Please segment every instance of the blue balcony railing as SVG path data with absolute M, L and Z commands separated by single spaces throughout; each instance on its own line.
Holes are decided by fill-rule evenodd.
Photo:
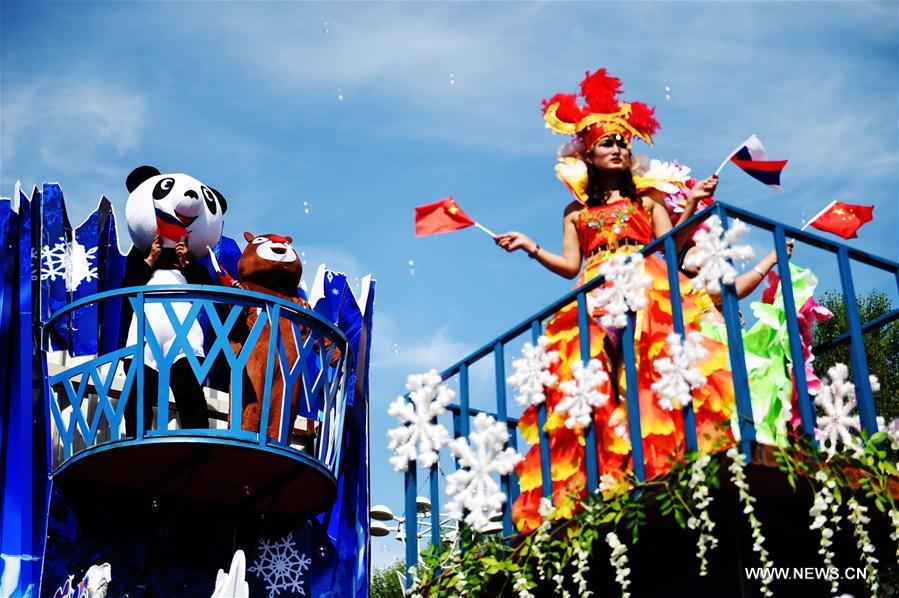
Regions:
M 675 238 L 680 233 L 717 214 L 726 230 L 730 218 L 736 218 L 771 235 L 777 258 L 777 272 L 780 278 L 789 340 L 789 352 L 792 364 L 805 364 L 789 267 L 786 238 L 794 239 L 798 247 L 804 245 L 824 250 L 835 258 L 848 319 L 848 333 L 813 349 L 818 356 L 848 343 L 862 429 L 869 435 L 877 432 L 877 420 L 862 335 L 874 332 L 899 318 L 899 308 L 868 322 L 860 323 L 851 264 L 863 264 L 890 275 L 899 284 L 899 267 L 896 263 L 726 204 L 718 202 L 640 250 L 645 256 L 661 252 L 666 263 L 671 298 L 680 296 L 678 275 L 679 267 Z M 571 292 L 490 341 L 441 373 L 443 380 L 458 377 L 458 402 L 450 405 L 454 437 L 468 436 L 470 418 L 484 411 L 509 427 L 511 445 L 517 449 L 517 418 L 508 416 L 504 348 L 523 337 L 535 343 L 542 333 L 545 321 L 571 302 L 577 303 L 580 355 L 585 363 L 591 359 L 588 320 L 587 294 L 604 283 L 604 277 L 598 277 Z M 733 285 L 722 285 L 721 305 L 727 334 L 730 368 L 733 378 L 741 450 L 749 458 L 755 439 L 755 428 L 743 344 L 738 299 Z M 627 383 L 626 400 L 634 476 L 640 480 L 646 479 L 637 391 L 637 377 L 634 340 L 634 316 L 631 312 L 622 340 L 622 359 Z M 474 364 L 489 362 L 492 354 L 495 376 L 495 412 L 471 407 L 469 373 Z M 546 403 L 537 406 L 537 416 L 543 496 L 552 499 L 551 465 L 548 434 L 544 429 L 547 419 Z M 794 377 L 803 434 L 814 439 L 815 409 L 804 374 Z M 596 435 L 592 423 L 585 431 L 585 463 L 588 493 L 594 492 L 599 486 Z M 440 493 L 438 467 L 437 463 L 429 470 L 432 523 L 431 544 L 438 545 L 440 541 L 438 520 Z M 503 529 L 506 536 L 514 534 L 510 508 L 518 493 L 518 483 L 514 473 L 501 478 L 501 487 L 508 498 L 503 509 Z M 405 476 L 405 513 L 414 513 L 416 507 L 417 473 L 414 461 Z M 682 409 L 686 449 L 695 451 L 698 445 L 695 418 L 691 405 Z M 682 303 L 672 299 L 672 319 L 675 332 L 684 336 L 684 318 Z M 407 569 L 418 561 L 418 543 L 406 542 Z M 415 518 L 406 517 L 406 538 L 415 538 Z
M 119 349 L 70 366 L 50 377 L 52 430 L 58 439 L 53 476 L 63 476 L 97 462 L 95 457 L 134 454 L 139 447 L 157 451 L 146 460 L 178 459 L 171 446 L 203 446 L 205 458 L 217 447 L 228 447 L 227 460 L 234 461 L 235 450 L 252 451 L 256 465 L 268 459 L 286 463 L 283 482 L 310 471 L 325 491 L 321 501 L 303 499 L 304 511 L 319 510 L 334 499 L 346 403 L 348 370 L 354 359 L 343 332 L 314 312 L 270 295 L 219 287 L 186 285 L 125 288 L 95 295 L 73 302 L 51 316 L 45 326 L 45 331 L 71 320 L 77 310 L 118 309 L 120 303 L 129 302 L 134 315 L 131 341 Z M 201 385 L 217 375 L 219 387 L 226 390 L 220 411 L 209 413 L 219 426 L 205 429 L 172 429 L 170 425 L 169 379 L 175 361 L 184 357 Z M 307 423 L 302 436 L 295 436 L 289 398 L 284 400 L 275 434 L 266 433 L 273 413 L 272 391 L 277 379 L 283 380 L 284 398 L 299 393 L 299 414 Z M 249 367 L 262 385 L 259 429 L 248 429 L 241 421 Z M 145 315 L 149 310 L 164 317 L 174 336 L 162 347 Z M 191 347 L 190 331 L 199 325 L 205 333 L 205 356 L 197 357 Z M 148 389 L 144 365 L 149 356 L 154 360 L 159 383 L 154 397 Z M 264 369 L 250 359 L 255 347 L 263 341 Z M 151 402 L 155 412 L 155 424 L 145 419 L 145 404 Z M 239 480 L 243 472 L 252 478 L 253 471 L 241 472 L 237 464 L 227 472 Z M 126 432 L 125 417 L 130 411 L 135 417 L 131 433 Z M 127 466 L 118 466 L 115 475 L 130 476 Z M 247 314 L 255 314 L 255 321 L 248 325 Z

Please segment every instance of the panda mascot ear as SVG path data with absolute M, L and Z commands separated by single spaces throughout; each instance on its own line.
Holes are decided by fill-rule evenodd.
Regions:
M 126 187 L 130 193 L 132 192 L 145 181 L 154 176 L 160 175 L 161 173 L 158 169 L 152 166 L 144 165 L 136 168 L 129 174 L 126 180 Z
M 226 213 L 227 209 L 227 202 L 224 196 L 214 188 L 209 188 L 217 197 L 221 206 L 222 214 Z

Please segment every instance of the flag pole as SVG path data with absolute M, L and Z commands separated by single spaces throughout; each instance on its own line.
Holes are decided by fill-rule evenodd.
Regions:
M 807 221 L 801 228 L 800 230 L 804 231 L 807 228 L 817 219 L 825 213 L 837 203 L 837 199 L 832 201 L 826 207 L 819 212 L 812 218 Z
M 477 222 L 474 222 L 474 226 L 481 230 L 492 238 L 496 239 L 496 235 L 491 231 Z

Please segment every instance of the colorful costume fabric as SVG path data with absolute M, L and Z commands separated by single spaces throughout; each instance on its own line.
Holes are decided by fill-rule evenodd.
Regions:
M 665 473 L 684 450 L 683 418 L 678 411 L 665 411 L 659 405 L 650 386 L 660 377 L 651 365 L 654 360 L 668 355 L 667 337 L 673 330 L 667 272 L 664 262 L 656 256 L 648 256 L 643 264 L 653 283 L 647 290 L 647 307 L 637 313 L 635 332 L 639 402 L 646 473 L 649 478 Z M 620 355 L 619 330 L 605 328 L 598 322 L 603 310 L 595 308 L 589 321 L 591 357 L 599 359 L 610 378 L 600 390 L 613 398 L 594 412 L 599 469 L 605 483 L 623 483 L 625 473 L 633 469 L 627 418 L 625 377 Z M 602 263 L 619 252 L 633 253 L 652 240 L 651 218 L 640 202 L 623 200 L 604 205 L 583 207 L 576 224 L 581 251 L 588 258 L 576 285 L 581 285 L 597 276 Z M 699 367 L 709 382 L 693 392 L 700 449 L 707 452 L 729 444 L 734 440 L 729 425 L 734 406 L 731 375 L 727 367 L 727 352 L 725 344 L 707 337 L 703 345 L 709 353 Z M 583 431 L 565 428 L 565 416 L 555 410 L 562 397 L 558 387 L 547 389 L 547 430 L 549 437 L 554 504 L 561 516 L 569 516 L 586 492 Z M 536 408 L 530 406 L 520 418 L 519 427 L 526 441 L 533 444 L 517 471 L 521 492 L 513 507 L 513 519 L 521 531 L 533 530 L 543 521 L 538 512 L 542 491 Z M 551 340 L 547 350 L 559 351 L 560 359 L 551 369 L 560 381 L 572 379 L 571 368 L 580 358 L 576 303 L 562 308 L 546 325 L 545 335 Z M 679 281 L 686 331 L 699 330 L 699 319 L 710 303 L 707 295 L 693 290 L 688 279 L 681 275 Z

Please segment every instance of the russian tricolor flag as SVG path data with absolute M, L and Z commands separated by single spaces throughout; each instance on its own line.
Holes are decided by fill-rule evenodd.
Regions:
M 780 175 L 787 163 L 787 160 L 775 161 L 769 160 L 763 145 L 756 135 L 752 136 L 739 146 L 719 168 L 716 175 L 728 161 L 732 162 L 754 178 L 780 192 Z

